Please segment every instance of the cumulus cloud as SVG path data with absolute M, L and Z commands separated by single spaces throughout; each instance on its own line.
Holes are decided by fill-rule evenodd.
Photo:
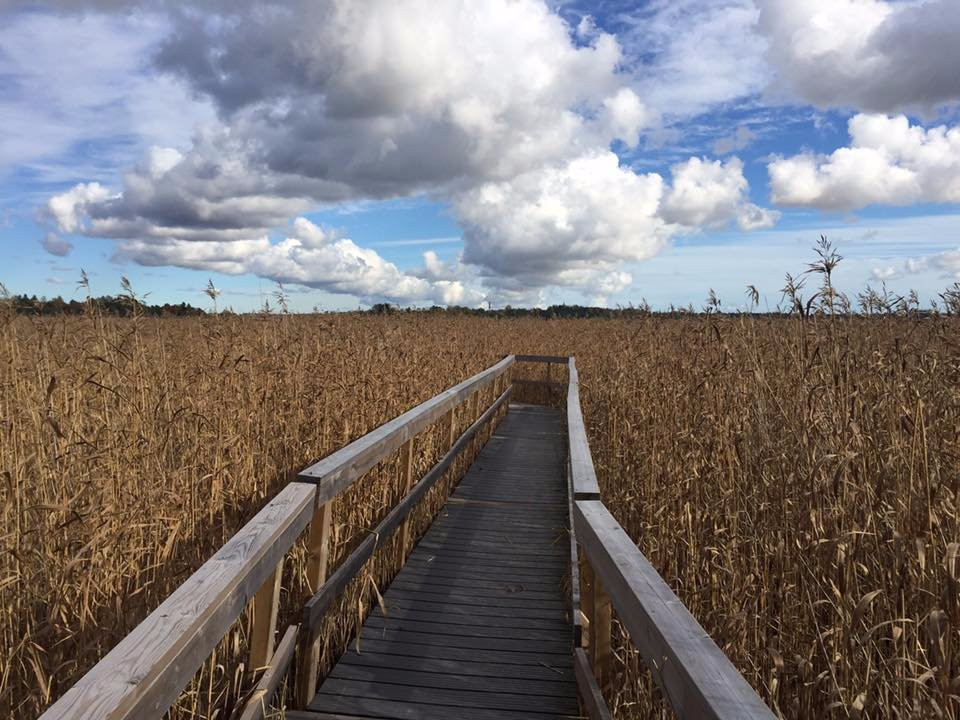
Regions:
M 117 193 L 90 182 L 49 199 L 47 209 L 60 231 L 115 239 L 118 259 L 234 273 L 249 272 L 278 281 L 397 301 L 478 302 L 485 297 L 539 303 L 545 286 L 558 284 L 602 299 L 622 291 L 631 279 L 617 264 L 647 259 L 664 247 L 672 235 L 695 226 L 737 222 L 742 229 L 770 227 L 776 215 L 749 203 L 740 161 L 713 162 L 697 159 L 675 168 L 672 188 L 656 173 L 640 174 L 621 166 L 610 145 L 618 141 L 633 149 L 658 116 L 636 90 L 618 40 L 589 23 L 573 29 L 541 0 L 478 0 L 473 2 L 413 0 L 258 2 L 215 2 L 167 4 L 169 29 L 155 59 L 161 70 L 185 83 L 216 107 L 220 123 L 199 129 L 188 148 L 155 147 L 125 175 Z M 428 254 L 421 269 L 403 272 L 377 254 L 310 223 L 301 215 L 320 205 L 422 194 L 450 200 L 465 233 L 463 258 L 447 264 Z M 736 0 L 714 17 L 732 25 L 752 22 L 744 0 Z M 268 238 L 295 216 L 291 233 L 279 242 Z
M 781 89 L 822 107 L 850 107 L 873 112 L 889 112 L 911 108 L 930 109 L 960 100 L 960 44 L 956 40 L 960 33 L 960 17 L 955 0 L 927 0 L 919 2 L 891 2 L 884 0 L 757 0 L 761 10 L 759 27 L 769 40 L 768 56 L 777 70 Z
M 664 246 L 672 231 L 658 214 L 664 180 L 657 174 L 639 174 L 620 166 L 618 157 L 610 151 L 597 151 L 558 165 L 545 166 L 519 175 L 510 180 L 482 184 L 458 196 L 455 202 L 456 217 L 464 229 L 464 262 L 484 267 L 491 275 L 518 279 L 532 286 L 581 284 L 589 281 L 584 273 L 609 272 L 619 261 L 648 259 Z
M 710 161 L 696 156 L 683 163 L 673 166 L 673 182 L 670 191 L 664 199 L 662 215 L 669 222 L 691 227 L 699 226 L 720 227 L 735 218 L 742 231 L 773 227 L 778 215 L 747 201 L 748 183 L 743 174 L 743 163 L 736 156 L 726 161 Z
M 467 288 L 460 282 L 447 279 L 428 280 L 400 270 L 373 250 L 359 247 L 349 238 L 336 238 L 306 218 L 297 217 L 292 224 L 290 236 L 274 243 L 266 237 L 248 240 L 199 240 L 165 239 L 155 240 L 134 239 L 120 242 L 115 258 L 149 266 L 167 265 L 232 274 L 250 273 L 272 281 L 321 289 L 329 292 L 350 294 L 367 300 L 388 300 L 400 302 L 428 301 L 447 304 L 476 304 L 483 300 L 483 295 Z
M 768 166 L 774 203 L 792 206 L 811 206 L 826 210 L 851 210 L 872 204 L 905 205 L 921 202 L 960 203 L 960 126 L 940 126 L 927 129 L 912 125 L 904 115 L 894 116 L 858 114 L 849 120 L 850 146 L 841 148 L 826 156 L 807 153 L 795 156 L 776 158 Z

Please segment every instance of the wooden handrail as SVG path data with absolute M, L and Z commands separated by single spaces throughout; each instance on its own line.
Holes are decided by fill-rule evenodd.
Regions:
M 574 511 L 577 537 L 599 581 L 611 599 L 617 614 L 679 718 L 772 719 L 774 715 L 664 581 L 604 505 L 598 501 L 576 501 Z
M 574 357 L 570 357 L 568 364 L 567 421 L 572 485 L 575 500 L 594 500 L 600 498 L 600 490 L 591 456 L 579 398 L 579 377 Z
M 255 595 L 266 603 L 275 603 L 279 592 L 278 569 L 288 551 L 312 521 L 318 526 L 317 575 L 325 576 L 326 541 L 331 501 L 374 465 L 446 413 L 451 413 L 474 393 L 501 379 L 514 363 L 512 354 L 485 370 L 422 403 L 304 470 L 218 551 L 41 716 L 41 720 L 82 720 L 159 717 L 171 706 Z M 256 613 L 265 620 L 254 631 L 265 633 L 254 654 L 269 661 L 273 655 L 276 610 L 268 605 Z M 283 649 L 283 663 L 289 663 L 289 639 L 276 649 Z M 270 684 L 276 681 L 275 665 L 269 664 Z
M 509 355 L 491 367 L 456 385 L 397 417 L 357 440 L 305 469 L 296 477 L 299 482 L 317 483 L 317 505 L 322 504 L 335 497 L 384 457 L 400 447 L 421 430 L 463 402 L 471 393 L 484 388 L 506 372 L 515 363 L 515 356 Z
M 493 417 L 496 412 L 509 398 L 512 388 L 508 387 L 468 429 L 463 432 L 443 457 L 415 484 L 411 490 L 387 515 L 360 545 L 356 547 L 348 558 L 341 563 L 337 570 L 305 605 L 301 627 L 302 632 L 313 632 L 333 601 L 340 595 L 364 564 L 373 556 L 374 552 L 388 540 L 419 501 L 445 473 L 473 438 Z
M 213 556 L 40 717 L 49 720 L 60 719 L 158 718 L 170 707 L 194 675 L 306 527 L 313 511 L 315 487 L 293 482 L 283 490 Z

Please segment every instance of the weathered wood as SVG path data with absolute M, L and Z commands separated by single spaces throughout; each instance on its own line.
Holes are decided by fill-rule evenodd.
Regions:
M 322 504 L 316 508 L 311 521 L 306 547 L 308 558 L 306 575 L 308 592 L 313 593 L 321 586 L 326 579 L 331 548 L 330 544 L 331 526 L 334 500 Z
M 410 438 L 404 445 L 401 450 L 400 460 L 401 464 L 400 469 L 400 485 L 402 493 L 401 498 L 406 497 L 409 493 L 414 483 L 413 471 L 415 438 Z M 403 523 L 400 547 L 401 565 L 405 562 L 409 547 L 410 541 L 410 533 L 409 520 L 405 519 Z
M 441 459 L 384 518 L 371 533 L 349 556 L 305 605 L 302 626 L 304 633 L 312 633 L 335 598 L 341 594 L 348 584 L 380 545 L 386 541 L 428 490 L 439 480 L 479 430 L 491 420 L 494 414 L 510 395 L 509 389 L 503 393 L 452 445 L 448 451 Z
M 255 595 L 253 603 L 253 619 L 250 643 L 250 669 L 256 671 L 268 665 L 273 654 L 283 566 L 282 560 L 277 566 L 274 572 L 264 583 Z
M 396 450 L 409 439 L 462 403 L 472 392 L 484 388 L 507 372 L 514 362 L 512 354 L 485 370 L 406 412 L 302 471 L 298 476 L 298 480 L 317 484 L 317 502 L 322 503 L 336 496 L 384 457 Z
M 590 652 L 595 678 L 602 691 L 609 691 L 610 687 L 612 664 L 611 635 L 611 603 L 601 583 L 594 572 L 592 590 L 592 616 L 589 628 L 590 638 Z
M 384 593 L 384 610 L 374 606 L 359 633 L 359 653 L 350 649 L 325 681 L 310 708 L 327 713 L 349 712 L 387 717 L 472 717 L 476 710 L 488 711 L 503 719 L 531 713 L 537 717 L 575 716 L 578 709 L 565 601 L 569 502 L 564 490 L 563 451 L 566 439 L 560 413 L 554 410 L 513 405 L 493 439 L 482 450 L 454 492 L 438 522 L 433 525 Z M 516 477 L 511 463 L 490 461 L 501 455 L 513 459 L 532 457 Z M 560 492 L 545 492 L 552 482 Z
M 575 360 L 572 356 L 568 365 L 569 374 L 567 400 L 567 422 L 569 437 L 569 448 L 570 468 L 575 500 L 599 500 L 600 490 L 591 456 L 579 398 L 579 378 Z
M 313 510 L 315 487 L 294 482 L 282 491 L 79 681 L 41 716 L 48 720 L 159 717 L 167 710 L 249 602 L 305 528 Z
M 570 618 L 572 630 L 572 640 L 574 649 L 579 649 L 583 642 L 583 625 L 581 621 L 581 606 L 580 571 L 576 533 L 574 525 L 574 516 L 572 482 L 570 471 L 569 456 L 566 465 L 567 472 L 568 508 L 569 538 L 570 604 Z
M 269 666 L 265 671 L 244 708 L 239 720 L 261 720 L 270 704 L 273 696 L 285 677 L 294 653 L 297 636 L 297 626 L 289 626 L 278 644 Z
M 335 500 L 329 500 L 315 509 L 307 542 L 308 561 L 307 572 L 307 582 L 308 592 L 314 592 L 326 583 L 331 546 L 332 517 Z M 321 639 L 314 628 L 310 628 L 301 634 L 297 668 L 296 699 L 298 707 L 305 707 L 316 692 L 317 678 L 321 649 Z
M 553 389 L 560 389 L 564 387 L 564 383 L 547 380 L 539 380 L 520 378 L 514 378 L 512 382 L 517 385 L 535 386 L 546 387 Z
M 544 363 L 557 364 L 567 364 L 570 358 L 567 356 L 532 355 L 531 355 L 515 355 L 515 362 L 521 362 Z
M 775 717 L 729 660 L 674 594 L 601 502 L 594 501 L 577 501 L 574 510 L 576 531 L 581 548 L 612 602 L 617 614 L 679 718 L 768 719 Z
M 579 697 L 591 720 L 611 720 L 612 716 L 595 678 L 589 659 L 582 648 L 575 648 L 574 653 L 574 667 L 579 693 Z

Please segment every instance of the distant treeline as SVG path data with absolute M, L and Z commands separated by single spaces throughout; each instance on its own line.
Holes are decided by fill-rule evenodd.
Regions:
M 141 315 L 154 317 L 171 316 L 194 316 L 207 314 L 203 310 L 184 302 L 177 304 L 165 303 L 161 305 L 146 304 L 125 296 L 101 296 L 84 301 L 72 300 L 66 301 L 59 296 L 51 299 L 24 295 L 13 295 L 6 299 L 15 313 L 33 315 L 80 315 L 92 310 L 105 314 L 124 316 Z

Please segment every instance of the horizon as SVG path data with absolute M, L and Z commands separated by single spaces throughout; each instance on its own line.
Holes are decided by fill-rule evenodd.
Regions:
M 294 312 L 354 310 L 376 305 L 532 307 L 703 306 L 711 290 L 732 310 L 744 305 L 746 285 L 757 286 L 763 306 L 777 306 L 786 273 L 803 273 L 817 238 L 826 234 L 843 256 L 835 284 L 850 294 L 882 283 L 899 296 L 915 289 L 923 309 L 960 278 L 960 83 L 957 78 L 959 18 L 946 1 L 896 2 L 885 0 L 699 0 L 595 3 L 556 1 L 277 3 L 269 0 L 167 4 L 39 1 L 5 3 L 0 51 L 0 251 L 5 261 L 0 280 L 11 293 L 83 300 L 80 272 L 88 274 L 92 295 L 119 295 L 121 276 L 152 301 L 209 309 L 208 281 L 217 289 L 220 306 L 256 312 L 281 283 Z

